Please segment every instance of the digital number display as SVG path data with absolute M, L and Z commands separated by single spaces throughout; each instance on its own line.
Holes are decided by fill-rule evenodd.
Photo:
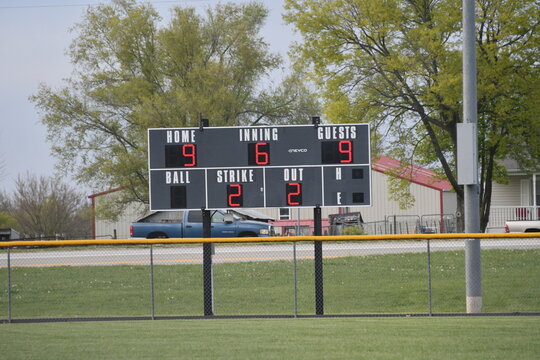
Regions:
M 293 206 L 297 206 L 302 205 L 302 184 L 300 183 L 295 182 L 293 183 L 287 183 L 286 186 L 286 199 L 287 205 Z
M 326 141 L 321 143 L 321 164 L 349 164 L 353 163 L 353 143 L 349 140 L 342 140 L 340 141 Z
M 186 190 L 186 186 L 172 186 L 170 189 L 171 209 L 182 209 L 187 207 Z
M 227 186 L 227 205 L 230 207 L 242 207 L 243 205 L 243 192 L 242 185 L 240 184 L 230 184 L 228 185 Z
M 165 145 L 165 165 L 167 168 L 188 167 L 195 167 L 197 164 L 197 148 L 195 144 L 184 144 L 180 145 Z
M 266 142 L 258 142 L 256 143 L 248 143 L 248 165 L 253 166 L 270 165 L 270 144 Z

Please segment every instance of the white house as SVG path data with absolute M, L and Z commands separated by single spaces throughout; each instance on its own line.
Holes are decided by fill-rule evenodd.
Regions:
M 490 220 L 487 227 L 487 232 L 500 232 L 504 231 L 504 224 L 506 220 L 536 220 L 540 218 L 540 194 L 539 173 L 528 174 L 520 169 L 516 161 L 509 159 L 502 162 L 509 174 L 509 180 L 508 184 L 504 184 L 492 183 L 492 193 L 490 213 Z

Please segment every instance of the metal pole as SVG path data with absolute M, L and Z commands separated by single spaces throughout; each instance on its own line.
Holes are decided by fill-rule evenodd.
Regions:
M 298 314 L 298 301 L 297 280 L 297 255 L 296 242 L 293 242 L 293 268 L 294 288 L 294 317 L 296 318 Z
M 10 252 L 10 248 L 7 248 L 7 262 L 8 282 L 8 322 L 11 323 L 12 319 L 12 306 L 11 285 L 11 269 Z
M 293 242 L 293 270 L 294 292 L 294 317 L 296 318 L 298 314 L 298 298 L 297 275 L 297 246 L 296 242 Z M 295 235 L 300 235 L 300 208 L 298 208 L 297 211 L 297 223 Z
M 477 123 L 477 93 L 476 70 L 475 17 L 475 0 L 463 0 L 463 106 L 464 110 L 463 119 L 463 123 Z M 467 313 L 482 313 L 482 296 L 481 277 L 480 254 L 480 239 L 469 239 L 465 241 L 465 261 L 466 283 L 466 301 Z M 464 185 L 464 210 L 465 233 L 476 233 L 480 232 L 480 221 L 479 217 L 480 213 L 479 200 L 479 184 L 474 184 Z M 476 170 L 479 165 L 475 157 L 473 166 Z
M 300 232 L 300 208 L 298 208 L 297 211 L 297 219 L 295 235 L 301 235 Z
M 155 320 L 155 296 L 154 279 L 154 275 L 153 250 L 153 246 L 154 245 L 150 244 L 150 272 L 151 292 L 151 316 L 152 320 Z
M 212 243 L 203 243 L 203 288 L 204 310 L 204 316 L 210 316 L 214 315 L 213 302 L 213 294 L 212 263 Z M 202 209 L 203 231 L 203 238 L 211 238 L 211 215 L 209 210 Z
M 428 302 L 429 316 L 432 316 L 432 293 L 431 272 L 431 262 L 430 243 L 430 239 L 428 239 L 427 242 L 427 259 L 428 265 L 427 263 L 428 281 Z
M 322 245 L 322 241 L 315 241 L 314 244 L 315 286 L 315 299 L 316 315 L 324 315 L 324 302 L 323 279 L 323 266 Z M 319 205 L 314 208 L 314 235 L 319 237 L 322 233 L 322 228 L 321 209 Z

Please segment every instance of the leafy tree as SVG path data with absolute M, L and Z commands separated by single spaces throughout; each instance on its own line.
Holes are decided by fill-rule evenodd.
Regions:
M 17 224 L 16 220 L 12 218 L 9 214 L 4 211 L 0 211 L 0 228 L 12 228 L 17 229 Z
M 10 226 L 31 237 L 50 236 L 57 234 L 63 234 L 68 237 L 76 237 L 90 235 L 92 222 L 84 196 L 68 185 L 59 181 L 54 177 L 39 177 L 28 173 L 24 176 L 19 176 L 16 181 L 16 186 L 13 194 L 9 195 L 4 194 L 2 203 L 8 220 L 13 219 L 17 222 L 15 227 L 11 221 Z
M 323 90 L 325 116 L 335 122 L 372 122 L 376 149 L 397 157 L 405 163 L 415 163 L 439 169 L 450 182 L 457 193 L 459 207 L 463 208 L 463 190 L 456 179 L 456 124 L 462 120 L 461 0 L 286 0 L 286 20 L 297 27 L 305 40 L 296 47 L 298 62 L 305 68 L 309 67 L 311 75 Z M 534 171 L 540 165 L 540 90 L 538 61 L 540 57 L 538 27 L 540 16 L 538 2 L 533 0 L 476 0 L 477 16 L 476 30 L 478 77 L 478 111 L 481 220 L 481 228 L 485 229 L 489 216 L 492 181 L 505 182 L 507 173 L 497 161 L 510 157 L 516 159 L 524 170 Z M 407 190 L 395 184 L 394 189 Z
M 187 127 L 198 126 L 201 115 L 211 120 L 211 126 L 249 125 L 308 121 L 319 110 L 316 99 L 303 84 L 300 73 L 293 73 L 281 84 L 266 90 L 260 85 L 267 75 L 281 64 L 280 57 L 271 53 L 259 33 L 268 11 L 259 3 L 217 5 L 207 10 L 203 17 L 192 8 L 175 7 L 169 24 L 162 26 L 157 12 L 148 4 L 138 4 L 133 0 L 118 0 L 111 4 L 89 7 L 82 22 L 74 27 L 78 35 L 73 42 L 69 53 L 76 70 L 63 89 L 55 90 L 43 85 L 32 99 L 43 114 L 42 121 L 46 127 L 61 169 L 74 171 L 78 180 L 98 188 L 124 187 L 124 197 L 120 202 L 148 202 L 147 147 L 147 127 Z
M 8 210 L 9 204 L 8 197 L 4 192 L 0 192 L 0 228 L 13 228 L 17 229 L 17 223 L 15 219 L 9 215 Z

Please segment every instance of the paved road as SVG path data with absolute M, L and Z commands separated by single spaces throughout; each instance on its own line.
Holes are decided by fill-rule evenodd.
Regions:
M 116 265 L 144 265 L 150 263 L 150 248 L 136 247 L 132 248 L 122 247 L 104 247 L 96 249 L 77 250 L 73 249 L 63 250 L 45 249 L 41 251 L 34 249 L 30 251 L 13 250 L 10 255 L 11 266 L 16 267 L 78 266 Z M 422 253 L 427 251 L 427 241 L 393 241 L 391 242 L 323 243 L 323 254 L 325 258 L 352 256 L 362 256 L 384 254 L 409 253 Z M 289 243 L 271 245 L 267 244 L 261 245 L 256 244 L 240 245 L 216 244 L 214 259 L 214 263 L 260 261 L 293 260 L 293 245 Z M 161 247 L 153 246 L 153 260 L 155 264 L 197 264 L 202 263 L 202 246 L 192 246 Z M 482 250 L 497 249 L 525 249 L 540 248 L 540 239 L 497 239 L 481 240 Z M 432 251 L 462 250 L 464 246 L 464 240 L 438 240 L 429 242 Z M 308 259 L 313 258 L 313 243 L 297 243 L 296 248 L 296 259 Z M 7 267 L 7 252 L 3 250 L 0 254 L 0 267 Z

